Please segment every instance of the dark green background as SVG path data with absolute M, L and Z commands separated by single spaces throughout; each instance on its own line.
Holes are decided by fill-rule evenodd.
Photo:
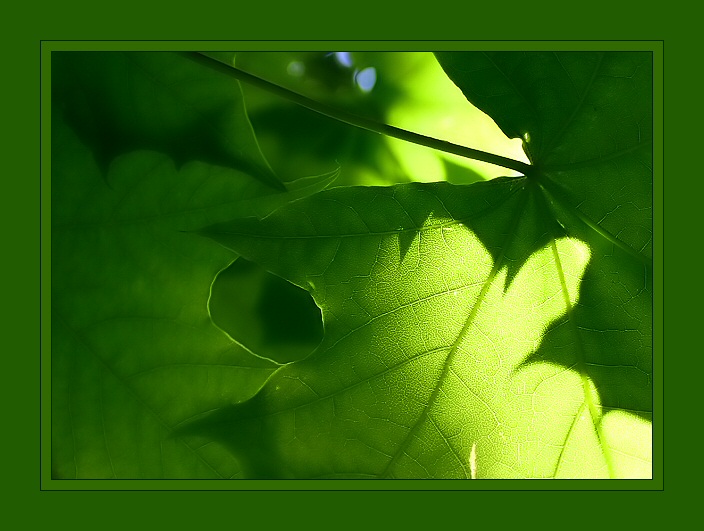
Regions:
M 30 521 L 38 518 L 54 525 L 71 522 L 77 529 L 142 522 L 137 528 L 164 527 L 173 521 L 187 527 L 223 524 L 230 526 L 242 523 L 244 507 L 249 521 L 281 526 L 296 521 L 329 526 L 338 519 L 350 522 L 353 514 L 375 523 L 394 522 L 398 528 L 411 521 L 419 528 L 451 522 L 456 525 L 488 524 L 499 514 L 505 527 L 511 519 L 532 527 L 589 517 L 594 521 L 626 521 L 633 526 L 665 508 L 659 502 L 683 499 L 678 471 L 692 470 L 683 460 L 697 457 L 677 426 L 693 426 L 688 413 L 678 413 L 676 406 L 690 384 L 684 374 L 693 372 L 689 362 L 695 352 L 682 332 L 698 327 L 672 310 L 691 293 L 687 274 L 677 274 L 677 266 L 692 267 L 691 227 L 699 222 L 686 201 L 698 195 L 689 188 L 695 165 L 682 166 L 687 153 L 697 153 L 694 134 L 687 138 L 679 128 L 686 128 L 692 114 L 680 106 L 699 99 L 698 85 L 686 81 L 698 55 L 694 17 L 672 16 L 672 23 L 644 8 L 620 7 L 612 2 L 590 2 L 575 9 L 554 1 L 539 10 L 524 2 L 512 10 L 505 2 L 500 8 L 455 2 L 428 4 L 427 9 L 387 6 L 378 2 L 358 2 L 347 5 L 318 2 L 307 8 L 298 3 L 235 5 L 148 6 L 143 2 L 123 2 L 112 7 L 85 2 L 38 7 L 6 8 L 6 42 L 3 47 L 5 131 L 11 132 L 4 155 L 11 165 L 4 171 L 6 187 L 3 204 L 5 295 L 6 314 L 14 317 L 5 328 L 11 339 L 4 350 L 6 385 L 3 390 L 6 417 L 3 441 L 6 460 L 5 484 L 18 500 L 7 504 Z M 680 250 L 681 259 L 666 264 L 668 314 L 666 372 L 668 424 L 665 493 L 411 492 L 289 492 L 161 493 L 39 492 L 39 337 L 38 318 L 39 296 L 39 181 L 39 51 L 41 39 L 235 39 L 337 39 L 355 40 L 486 39 L 664 39 L 666 64 L 665 106 L 667 131 L 665 159 L 669 174 L 685 181 L 677 190 L 672 184 L 665 190 L 669 252 Z M 685 215 L 690 230 L 676 236 Z

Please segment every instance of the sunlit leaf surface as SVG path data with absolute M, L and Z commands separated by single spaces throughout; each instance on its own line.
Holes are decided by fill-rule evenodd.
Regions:
M 468 100 L 493 118 L 506 136 L 523 142 L 533 173 L 485 180 L 449 158 L 442 163 L 448 182 L 411 183 L 398 160 L 392 164 L 384 137 L 364 133 L 373 147 L 339 157 L 319 145 L 309 159 L 304 135 L 295 136 L 301 113 L 259 115 L 277 169 L 288 166 L 286 194 L 258 148 L 238 86 L 193 63 L 187 67 L 169 55 L 59 56 L 53 70 L 51 260 L 52 477 L 57 478 L 596 478 L 651 477 L 652 363 L 652 56 L 647 53 L 470 53 L 437 53 L 439 64 Z M 345 185 L 365 171 L 346 172 L 344 163 L 357 153 L 363 166 L 390 169 L 392 186 L 345 186 L 323 191 L 340 171 Z M 339 75 L 371 67 L 358 56 L 335 56 L 337 74 L 308 72 L 299 82 L 338 83 Z M 389 108 L 402 108 L 378 67 L 372 89 L 368 71 L 348 105 L 385 89 Z M 217 128 L 208 131 L 182 104 L 193 98 Z M 290 149 L 276 143 L 287 134 L 302 156 L 289 159 Z M 322 339 L 316 313 L 301 290 L 309 291 L 322 316 Z M 194 151 L 184 148 L 193 133 L 201 135 Z M 315 172 L 328 175 L 291 180 Z M 179 97 L 165 98 L 164 86 Z
M 334 189 L 284 207 L 262 221 L 236 220 L 210 227 L 204 233 L 311 292 L 323 313 L 325 336 L 321 347 L 305 361 L 279 369 L 259 394 L 246 403 L 222 408 L 193 425 L 190 433 L 207 433 L 230 447 L 249 475 L 265 477 L 470 477 L 470 454 L 474 446 L 478 478 L 650 477 L 651 347 L 651 57 L 645 53 L 438 54 L 442 65 L 471 101 L 493 116 L 508 136 L 522 138 L 537 170 L 528 177 L 499 179 L 462 187 L 442 183 L 381 188 Z

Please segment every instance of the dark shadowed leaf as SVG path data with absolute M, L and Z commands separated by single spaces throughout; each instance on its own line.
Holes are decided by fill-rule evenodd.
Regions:
M 271 189 L 250 176 L 192 161 L 177 171 L 168 156 L 152 152 L 135 152 L 115 158 L 104 180 L 89 151 L 57 115 L 52 123 L 52 353 L 52 475 L 56 478 L 88 478 L 237 477 L 240 467 L 218 444 L 188 444 L 170 437 L 173 426 L 191 416 L 226 401 L 239 402 L 255 392 L 278 365 L 255 356 L 212 325 L 207 310 L 209 286 L 216 273 L 232 261 L 232 254 L 187 231 L 226 218 L 243 201 L 269 196 Z
M 238 82 L 203 68 L 186 57 L 174 52 L 54 52 L 52 58 L 52 90 L 55 103 L 84 142 L 91 147 L 101 168 L 105 171 L 116 156 L 134 150 L 154 150 L 167 154 L 179 165 L 196 160 L 243 171 L 278 190 L 284 189 L 260 151 L 247 115 Z

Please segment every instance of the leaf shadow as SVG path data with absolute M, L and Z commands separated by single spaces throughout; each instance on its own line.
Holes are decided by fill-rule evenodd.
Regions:
M 444 242 L 446 259 L 477 256 L 452 242 L 449 229 L 464 227 L 480 241 L 493 263 L 492 276 L 503 280 L 502 293 L 506 295 L 527 263 L 542 249 L 553 268 L 546 273 L 532 264 L 530 271 L 550 276 L 553 285 L 565 284 L 558 271 L 569 271 L 566 265 L 556 265 L 564 257 L 554 244 L 559 238 L 574 238 L 573 231 L 565 228 L 546 207 L 539 188 L 526 179 L 507 178 L 473 185 L 470 190 L 445 183 L 426 185 L 410 185 L 389 189 L 357 189 L 355 202 L 369 206 L 368 216 L 341 202 L 344 192 L 331 190 L 312 200 L 335 209 L 335 215 L 348 214 L 351 226 L 359 226 L 360 233 L 352 236 L 359 239 L 370 238 L 391 219 L 400 224 L 397 230 L 380 236 L 390 242 L 397 235 L 398 265 L 412 271 L 420 263 L 421 245 L 428 245 L 430 234 Z M 276 417 L 304 407 L 318 409 L 324 401 L 314 382 L 290 366 L 271 380 L 261 393 L 245 404 L 226 406 L 183 429 L 183 434 L 205 433 L 223 440 L 240 458 L 252 451 L 245 461 L 253 477 L 280 477 L 291 473 L 298 465 L 289 461 L 287 445 L 271 434 L 288 432 L 290 420 L 273 421 Z M 571 315 L 546 323 L 547 336 L 538 343 L 535 351 L 516 361 L 518 369 L 539 361 L 549 361 L 574 371 L 576 355 L 585 367 L 593 361 L 578 350 L 569 357 L 562 356 L 561 350 L 573 344 L 573 337 L 560 339 L 554 331 L 565 330 L 564 321 L 592 319 L 592 314 L 581 315 L 580 303 L 572 302 Z M 303 363 L 307 371 L 322 361 L 329 365 L 332 350 L 343 337 L 331 344 L 331 339 Z M 234 249 L 251 259 L 266 262 L 260 245 L 249 249 L 234 244 Z M 605 288 L 588 277 L 580 283 L 597 302 Z M 227 239 L 243 228 L 230 225 L 209 233 L 210 237 Z M 609 398 L 605 388 L 613 387 L 613 381 L 596 375 L 593 379 L 601 395 Z M 362 324 L 369 320 L 370 306 L 364 307 L 364 300 L 351 300 L 361 311 Z M 555 296 L 577 299 L 576 288 L 570 288 L 566 294 L 557 289 Z M 366 343 L 355 343 L 359 351 L 371 350 L 374 340 L 370 337 Z M 273 227 L 285 216 L 276 212 L 267 222 Z M 338 244 L 331 260 L 342 260 L 345 256 Z M 305 286 L 300 271 L 289 278 Z M 281 396 L 287 396 L 287 405 L 271 407 L 271 403 L 281 404 Z M 328 323 L 326 334 L 336 335 L 335 329 Z M 427 331 L 418 341 L 430 341 Z M 276 274 L 285 274 L 288 268 L 280 267 Z M 266 266 L 276 268 L 281 264 L 268 262 Z M 362 268 L 363 278 L 373 273 Z M 349 328 L 354 319 L 348 319 L 344 325 Z M 454 344 L 459 344 L 463 331 Z M 302 211 L 310 211 L 299 204 Z M 555 258 L 550 262 L 551 251 Z
M 606 253 L 592 242 L 592 257 L 580 286 L 579 301 L 568 314 L 548 327 L 539 347 L 517 367 L 517 371 L 541 363 L 548 363 L 573 370 L 591 381 L 598 395 L 601 408 L 626 410 L 646 420 L 652 417 L 653 390 L 651 324 L 652 314 L 651 281 L 648 267 L 633 260 L 613 245 Z

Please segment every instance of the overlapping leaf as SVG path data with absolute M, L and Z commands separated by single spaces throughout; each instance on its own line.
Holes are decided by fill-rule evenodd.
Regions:
M 248 119 L 238 83 L 202 67 L 186 57 L 175 52 L 53 52 L 52 92 L 55 105 L 60 107 L 66 119 L 85 143 L 91 147 L 101 168 L 106 171 L 109 164 L 116 156 L 137 149 L 147 149 L 169 154 L 179 165 L 196 160 L 243 171 L 276 189 L 285 190 L 260 151 Z
M 236 462 L 215 445 L 199 448 L 168 439 L 172 426 L 207 407 L 216 407 L 222 399 L 241 400 L 253 394 L 277 365 L 254 356 L 212 326 L 206 309 L 210 282 L 217 272 L 234 259 L 231 254 L 184 231 L 225 218 L 239 201 L 271 193 L 271 189 L 244 175 L 199 163 L 190 163 L 177 172 L 168 156 L 150 152 L 137 152 L 117 158 L 104 181 L 92 155 L 56 114 L 53 124 L 52 195 L 52 471 L 55 478 L 229 477 L 240 472 Z M 183 391 L 198 388 L 198 394 Z
M 216 275 L 235 259 L 231 253 L 188 232 L 238 213 L 261 216 L 283 203 L 322 189 L 335 178 L 335 173 L 290 181 L 284 194 L 260 152 L 246 114 L 239 86 L 177 55 L 165 53 L 57 53 L 52 62 L 52 321 L 52 476 L 58 478 L 236 477 L 240 472 L 239 464 L 218 444 L 187 444 L 169 437 L 173 427 L 201 410 L 250 397 L 279 364 L 254 354 L 214 326 L 208 311 L 209 287 Z
M 323 313 L 325 337 L 317 351 L 306 360 L 280 368 L 256 396 L 245 403 L 222 407 L 189 426 L 182 434 L 213 438 L 229 447 L 249 477 L 649 477 L 651 390 L 651 212 L 652 67 L 649 53 L 469 53 L 438 55 L 443 67 L 471 101 L 490 114 L 508 135 L 523 137 L 535 170 L 527 177 L 495 180 L 462 187 L 443 183 L 329 190 L 282 208 L 263 220 L 240 219 L 212 226 L 204 233 L 311 292 Z

